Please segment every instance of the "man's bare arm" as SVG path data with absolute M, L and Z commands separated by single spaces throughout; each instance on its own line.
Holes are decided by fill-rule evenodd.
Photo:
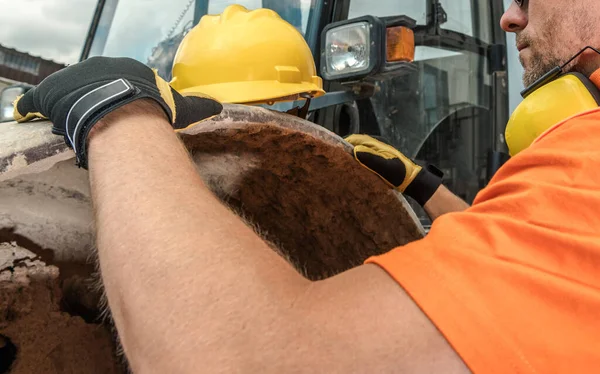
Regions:
M 91 134 L 89 159 L 92 192 L 96 213 L 99 259 L 109 304 L 126 354 L 136 373 L 169 372 L 431 372 L 459 373 L 468 370 L 427 318 L 405 293 L 385 272 L 373 265 L 363 266 L 325 281 L 312 283 L 303 278 L 235 215 L 220 203 L 204 185 L 186 151 L 156 105 L 145 101 L 138 101 L 108 115 Z
M 467 209 L 471 206 L 447 189 L 445 186 L 441 185 L 430 199 L 424 206 L 425 211 L 433 221 L 442 215 L 454 212 L 460 212 Z

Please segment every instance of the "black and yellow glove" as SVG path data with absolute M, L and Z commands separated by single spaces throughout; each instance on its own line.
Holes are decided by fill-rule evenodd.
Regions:
M 37 86 L 15 101 L 14 118 L 17 122 L 23 122 L 38 118 L 49 119 L 53 124 L 52 132 L 57 135 L 63 135 L 66 143 L 75 151 L 78 166 L 87 168 L 87 137 L 91 128 L 102 118 L 109 113 L 133 101 L 144 98 L 153 99 L 163 108 L 175 130 L 182 130 L 194 124 L 219 114 L 222 110 L 222 104 L 210 98 L 194 96 L 183 97 L 147 66 L 133 59 L 127 58 L 92 57 L 84 61 L 67 67 L 47 77 Z
M 438 169 L 432 165 L 428 165 L 424 168 L 417 164 L 393 147 L 368 135 L 356 135 L 348 136 L 345 140 L 354 145 L 354 155 L 357 161 L 366 168 L 379 176 L 393 188 L 413 198 L 422 206 L 428 201 L 442 183 L 443 173 Z

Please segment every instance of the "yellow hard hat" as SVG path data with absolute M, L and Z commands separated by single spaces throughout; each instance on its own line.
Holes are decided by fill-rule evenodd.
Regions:
M 598 107 L 600 103 L 600 92 L 588 78 L 578 73 L 569 73 L 539 88 L 524 99 L 515 110 L 510 118 L 505 131 L 505 137 L 509 150 L 510 155 L 514 156 L 528 147 L 541 135 L 553 126 L 572 116 Z
M 252 104 L 298 100 L 303 93 L 315 97 L 323 95 L 322 79 L 317 76 L 315 63 L 310 49 L 300 32 L 271 9 L 260 9 L 251 11 L 240 5 L 232 5 L 227 7 L 221 15 L 207 15 L 186 35 L 179 47 L 174 60 L 172 87 L 184 95 L 202 94 L 210 96 L 224 103 L 241 103 Z

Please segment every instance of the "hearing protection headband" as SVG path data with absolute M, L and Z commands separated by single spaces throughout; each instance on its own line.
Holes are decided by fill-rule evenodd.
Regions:
M 574 115 L 598 108 L 600 104 L 600 91 L 589 77 L 577 72 L 565 72 L 565 67 L 587 49 L 591 49 L 600 54 L 597 50 L 591 47 L 586 47 L 561 66 L 557 66 L 524 90 L 521 94 L 524 98 L 511 115 L 505 130 L 505 138 L 511 158 L 530 146 L 543 134 L 555 125 Z
M 555 79 L 563 73 L 563 69 L 570 63 L 588 49 L 590 49 L 600 55 L 600 51 L 590 46 L 587 46 L 575 55 L 565 63 L 561 66 L 557 66 L 548 72 L 520 93 L 524 99 L 534 91 Z M 514 0 L 518 3 L 520 1 Z M 527 0 L 521 0 L 522 2 Z

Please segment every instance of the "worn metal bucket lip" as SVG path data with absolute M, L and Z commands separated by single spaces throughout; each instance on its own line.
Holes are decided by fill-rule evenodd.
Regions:
M 50 121 L 39 120 L 20 124 L 13 122 L 0 124 L 0 180 L 7 178 L 2 176 L 10 172 L 13 175 L 32 164 L 66 152 L 74 157 L 70 149 L 65 143 L 62 137 L 52 134 Z M 192 135 L 213 130 L 225 126 L 233 128 L 242 127 L 249 123 L 269 124 L 314 135 L 330 144 L 343 147 L 348 153 L 352 153 L 353 147 L 342 138 L 314 123 L 297 117 L 273 111 L 259 107 L 234 104 L 223 104 L 224 108 L 221 114 L 211 119 L 199 123 L 180 132 L 181 136 Z M 67 156 L 62 156 L 60 160 L 64 160 Z
M 317 124 L 301 118 L 283 113 L 272 111 L 264 108 L 258 107 L 234 104 L 224 104 L 224 109 L 220 115 L 184 130 L 179 134 L 186 135 L 193 135 L 205 132 L 209 132 L 222 128 L 225 124 L 229 128 L 240 128 L 250 123 L 254 124 L 258 123 L 266 125 L 272 125 L 309 134 L 327 142 L 332 145 L 343 147 L 346 152 L 352 154 L 353 152 L 353 146 L 341 137 Z

